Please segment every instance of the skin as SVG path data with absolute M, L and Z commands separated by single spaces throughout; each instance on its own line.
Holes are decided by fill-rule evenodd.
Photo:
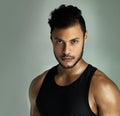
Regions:
M 59 63 L 58 71 L 58 75 L 55 76 L 55 83 L 61 86 L 65 86 L 70 84 L 74 82 L 83 72 L 86 68 L 88 64 L 82 58 L 82 54 L 84 43 L 86 42 L 88 34 L 87 35 L 87 31 L 84 35 L 79 24 L 78 23 L 70 27 L 64 29 L 60 29 L 56 28 L 54 29 L 51 35 L 51 39 L 55 56 Z M 89 91 L 89 98 L 88 96 L 89 105 L 92 111 L 93 112 L 98 116 L 120 116 L 120 93 L 118 88 L 104 73 L 99 70 L 97 70 L 94 74 L 92 79 Z M 29 93 L 30 101 L 31 105 L 31 109 L 30 116 L 41 116 L 39 111 L 38 110 L 36 104 L 36 98 L 43 81 L 48 71 L 45 71 L 44 73 L 35 78 L 32 82 L 30 86 Z

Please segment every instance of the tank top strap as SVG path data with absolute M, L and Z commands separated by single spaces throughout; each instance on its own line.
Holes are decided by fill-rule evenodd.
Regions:
M 53 67 L 48 71 L 48 73 L 46 75 L 44 80 L 42 86 L 47 86 L 45 85 L 52 82 L 53 84 L 54 78 L 54 77 L 57 73 L 57 69 L 58 65 L 57 65 Z
M 97 69 L 97 68 L 93 66 L 90 64 L 89 63 L 86 71 L 86 72 L 84 76 L 85 77 L 83 83 L 86 84 L 86 89 L 84 90 L 85 94 L 86 101 L 88 102 L 89 91 L 92 78 L 94 74 Z
M 88 69 L 86 75 L 86 76 L 88 80 L 88 85 L 90 85 L 91 80 L 94 74 L 97 69 L 97 68 L 93 66 L 90 64 L 88 65 Z

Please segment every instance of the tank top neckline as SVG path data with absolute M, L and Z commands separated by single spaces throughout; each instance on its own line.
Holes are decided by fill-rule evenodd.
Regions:
M 55 75 L 56 76 L 58 72 L 57 69 L 58 65 L 56 66 L 55 67 L 55 72 L 56 72 L 53 77 L 53 82 L 56 87 L 61 88 L 67 88 L 74 85 L 76 83 L 83 78 L 84 78 L 85 73 L 86 73 L 90 66 L 90 64 L 88 64 L 85 69 L 79 77 L 71 83 L 67 85 L 63 85 L 63 86 L 56 83 L 55 79 Z

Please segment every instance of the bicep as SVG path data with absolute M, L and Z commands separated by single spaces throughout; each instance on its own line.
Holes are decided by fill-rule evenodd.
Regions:
M 40 113 L 36 105 L 36 101 L 35 96 L 34 98 L 31 94 L 30 97 L 30 116 L 40 116 Z
M 106 84 L 101 86 L 99 91 L 99 95 L 97 95 L 97 99 L 98 111 L 99 116 L 120 116 L 120 92 L 119 90 L 114 83 L 110 82 L 106 83 L 104 83 Z
M 47 72 L 48 71 L 45 72 L 36 78 L 34 79 L 33 80 L 31 83 L 29 90 L 29 96 L 31 108 L 30 111 L 30 116 L 40 116 L 40 113 L 36 105 L 36 98 L 37 96 L 43 81 Z
M 30 112 L 30 116 L 41 116 L 39 110 L 38 112 L 38 108 L 34 105 L 35 106 L 31 106 Z
M 39 112 L 37 107 L 36 104 L 36 98 L 38 91 L 37 93 L 38 90 L 36 85 L 37 85 L 36 81 L 37 80 L 33 81 L 32 82 L 29 89 L 29 93 L 30 107 L 30 116 L 40 116 L 40 112 Z

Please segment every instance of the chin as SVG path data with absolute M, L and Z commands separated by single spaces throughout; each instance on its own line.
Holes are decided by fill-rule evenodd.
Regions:
M 61 63 L 59 63 L 63 68 L 68 69 L 72 68 L 76 65 L 75 64 L 71 65 L 65 65 Z

